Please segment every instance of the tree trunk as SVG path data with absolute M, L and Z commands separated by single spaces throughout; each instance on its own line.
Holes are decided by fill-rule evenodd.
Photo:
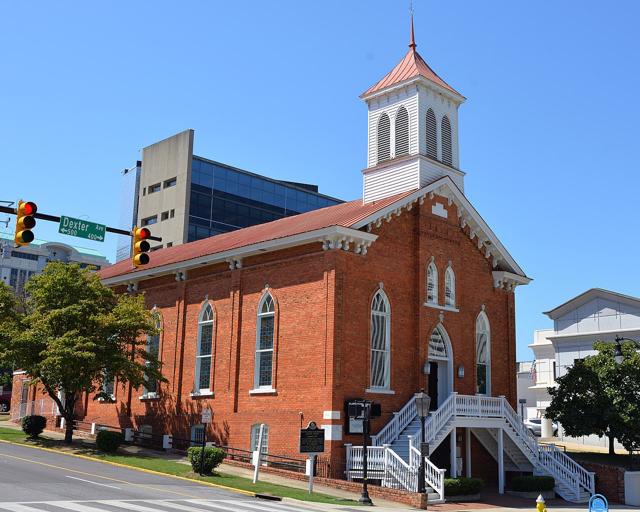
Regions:
M 73 420 L 74 422 L 73 414 L 69 415 L 64 415 L 65 421 L 65 436 L 64 441 L 67 445 L 72 443 L 73 429 Z
M 608 436 L 609 440 L 609 455 L 615 455 L 615 437 L 613 434 L 609 434 Z

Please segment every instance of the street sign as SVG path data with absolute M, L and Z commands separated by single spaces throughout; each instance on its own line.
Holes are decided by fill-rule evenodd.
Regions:
M 212 422 L 212 410 L 210 409 L 203 409 L 201 422 L 204 424 L 208 424 Z
M 324 449 L 325 433 L 324 429 L 318 428 L 315 422 L 310 422 L 306 429 L 300 429 L 300 453 L 323 453 Z
M 104 240 L 106 230 L 106 226 L 104 225 L 76 218 L 61 216 L 59 226 L 59 233 L 91 240 L 103 242 Z

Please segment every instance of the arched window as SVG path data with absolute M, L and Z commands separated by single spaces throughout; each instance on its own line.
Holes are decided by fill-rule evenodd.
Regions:
M 429 360 L 449 360 L 449 355 L 443 334 L 439 327 L 436 327 L 433 331 L 430 338 L 429 343 Z
M 476 393 L 488 395 L 491 395 L 490 358 L 490 328 L 487 315 L 482 311 L 478 316 L 476 322 Z
M 390 159 L 390 121 L 389 117 L 385 112 L 379 118 L 377 130 L 377 143 L 378 157 L 377 159 L 378 163 Z
M 157 368 L 157 360 L 159 359 L 160 347 L 161 323 L 161 315 L 156 309 L 152 312 L 152 316 L 156 329 L 156 331 L 153 335 L 147 336 L 146 352 L 152 357 L 145 362 L 147 368 Z M 158 388 L 156 379 L 149 375 L 145 375 L 145 395 L 150 395 L 155 396 L 157 392 Z
M 447 165 L 452 166 L 452 138 L 451 125 L 449 120 L 446 115 L 442 118 L 441 125 L 441 134 L 442 162 Z
M 214 325 L 214 312 L 211 304 L 208 302 L 203 305 L 199 318 L 198 325 L 198 334 L 196 351 L 195 372 L 195 380 L 194 391 L 198 393 L 206 393 L 210 392 L 211 386 L 210 382 L 211 378 L 211 368 L 213 341 Z
M 437 123 L 435 115 L 433 110 L 429 108 L 426 114 L 426 155 L 434 159 L 437 159 Z
M 401 106 L 396 114 L 395 123 L 395 155 L 396 157 L 410 154 L 409 153 L 409 116 L 405 107 Z
M 274 339 L 275 313 L 275 306 L 274 301 L 270 293 L 266 292 L 263 296 L 258 306 L 256 350 L 255 359 L 254 386 L 256 389 L 261 388 L 272 388 L 273 380 L 273 361 Z
M 431 304 L 438 304 L 438 272 L 435 264 L 432 260 L 427 267 L 427 302 Z
M 250 440 L 250 450 L 255 452 L 258 448 L 258 446 L 260 429 L 261 423 L 251 425 Z M 268 454 L 269 429 L 268 425 L 264 424 L 262 440 L 262 448 L 261 452 L 264 454 Z
M 445 305 L 448 306 L 455 307 L 456 303 L 455 277 L 453 269 L 449 266 L 445 272 Z
M 387 298 L 383 291 L 379 290 L 375 295 L 372 301 L 371 312 L 371 387 L 377 389 L 389 389 L 390 385 L 390 306 Z

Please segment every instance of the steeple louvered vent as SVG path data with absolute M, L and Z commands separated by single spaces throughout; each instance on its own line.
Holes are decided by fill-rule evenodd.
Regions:
M 395 155 L 396 157 L 410 154 L 409 153 L 409 118 L 407 110 L 403 105 L 399 109 L 396 115 L 395 124 Z

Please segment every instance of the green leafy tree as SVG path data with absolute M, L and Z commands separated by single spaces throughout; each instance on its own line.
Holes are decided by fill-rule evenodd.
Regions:
M 98 276 L 74 264 L 50 262 L 40 275 L 32 277 L 27 284 L 23 306 L 6 288 L 0 288 L 0 364 L 22 369 L 34 385 L 38 383 L 57 405 L 66 424 L 65 442 L 72 443 L 74 412 L 76 403 L 83 393 L 96 393 L 95 398 L 103 397 L 102 389 L 106 379 L 118 379 L 119 383 L 129 382 L 135 389 L 143 386 L 146 378 L 166 381 L 160 374 L 160 365 L 154 356 L 146 352 L 146 335 L 154 334 L 156 329 L 150 312 L 146 309 L 143 295 L 118 295 L 102 284 Z
M 546 412 L 546 416 L 560 422 L 568 435 L 576 437 L 586 435 L 608 436 L 609 441 L 609 453 L 614 454 L 614 442 L 617 438 L 628 451 L 640 448 L 640 356 L 630 342 L 623 345 L 624 361 L 620 364 L 616 363 L 614 357 L 614 347 L 611 343 L 595 342 L 594 347 L 599 353 L 575 362 L 565 375 L 557 379 L 558 387 L 549 389 L 552 401 Z

